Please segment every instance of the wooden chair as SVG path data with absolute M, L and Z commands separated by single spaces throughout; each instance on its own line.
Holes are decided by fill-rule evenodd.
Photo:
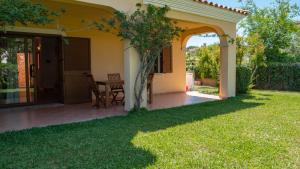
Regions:
M 114 102 L 117 104 L 118 102 L 122 102 L 120 103 L 124 104 L 125 94 L 124 90 L 123 85 L 119 84 L 112 84 L 111 86 L 110 84 L 111 91 L 111 95 L 112 93 L 113 98 L 111 103 L 115 103 Z M 108 80 L 111 81 L 120 81 L 121 79 L 121 77 L 119 73 L 115 73 L 111 74 L 106 75 L 108 76 Z M 118 99 L 117 97 L 119 94 L 120 92 L 123 95 L 121 99 Z
M 98 86 L 95 81 L 93 75 L 89 73 L 84 73 L 84 74 L 87 78 L 87 80 L 89 84 L 89 86 L 94 94 L 96 99 L 96 104 L 94 106 L 98 108 L 100 107 L 100 102 L 104 104 L 105 102 L 105 93 L 103 90 L 102 92 L 100 91 Z
M 150 74 L 149 75 L 147 81 L 147 89 L 148 103 L 151 104 L 153 99 L 153 89 L 152 85 L 154 74 L 152 73 Z

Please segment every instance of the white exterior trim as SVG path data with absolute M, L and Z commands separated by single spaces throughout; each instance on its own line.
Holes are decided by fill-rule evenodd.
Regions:
M 229 22 L 236 23 L 246 17 L 245 15 L 240 14 L 230 11 L 225 10 L 227 9 L 222 9 L 207 5 L 196 2 L 189 0 L 143 0 L 144 5 L 145 4 L 150 4 L 162 7 L 166 5 L 170 7 L 170 8 L 174 10 L 197 15 L 208 17 Z

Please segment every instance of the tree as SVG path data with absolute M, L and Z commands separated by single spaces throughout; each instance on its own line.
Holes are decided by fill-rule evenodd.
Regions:
M 294 56 L 296 62 L 300 62 L 300 31 L 296 33 L 295 33 L 292 38 L 291 45 L 287 50 L 287 53 L 292 56 Z
M 203 46 L 198 49 L 196 55 L 197 59 L 196 68 L 197 73 L 200 78 L 211 78 L 217 80 L 219 72 L 220 64 L 220 48 L 218 44 L 212 44 L 214 45 Z
M 261 66 L 266 63 L 266 58 L 264 54 L 265 51 L 265 47 L 263 43 L 259 37 L 257 36 L 259 35 L 251 35 L 253 36 L 248 36 L 246 40 L 247 45 L 247 49 L 246 52 L 249 57 L 249 62 L 251 66 L 252 67 L 254 68 L 256 66 Z
M 257 36 L 263 43 L 265 48 L 264 53 L 267 62 L 276 62 L 285 61 L 287 57 L 287 53 L 285 49 L 289 48 L 291 45 L 293 34 L 299 30 L 293 20 L 293 18 L 299 15 L 299 8 L 296 4 L 292 5 L 289 0 L 275 0 L 274 6 L 263 8 L 258 8 L 252 0 L 243 0 L 245 8 L 249 10 L 250 14 L 241 24 L 248 36 Z
M 236 62 L 238 66 L 241 66 L 242 65 L 244 60 L 245 60 L 247 47 L 246 46 L 245 38 L 241 36 L 237 36 L 236 41 L 237 50 L 236 57 Z
M 1 29 L 5 31 L 5 27 L 10 26 L 14 26 L 17 24 L 19 24 L 27 26 L 28 24 L 43 25 L 47 24 L 52 22 L 54 20 L 50 17 L 58 16 L 60 13 L 56 11 L 50 11 L 48 8 L 41 4 L 37 3 L 32 3 L 31 1 L 27 0 L 0 0 L 0 25 Z M 62 9 L 61 12 L 65 12 Z
M 265 49 L 265 47 L 262 41 L 257 34 L 252 34 L 254 35 L 244 37 L 239 35 L 236 39 L 237 47 L 237 66 L 241 67 L 242 66 L 247 66 L 251 68 L 252 72 L 252 80 L 256 80 L 254 76 L 258 67 L 260 66 L 264 66 L 266 63 L 266 57 L 264 53 Z
M 135 80 L 134 90 L 135 96 L 135 108 L 140 110 L 143 99 L 142 94 L 146 85 L 148 76 L 154 69 L 155 62 L 160 55 L 163 48 L 169 46 L 172 42 L 175 37 L 179 37 L 180 33 L 184 30 L 176 26 L 176 22 L 172 21 L 171 19 L 166 17 L 166 15 L 169 10 L 167 6 L 160 8 L 149 4 L 144 10 L 141 4 L 137 4 L 137 9 L 131 14 L 127 14 L 123 12 L 119 11 L 115 12 L 114 17 L 108 20 L 103 19 L 94 23 L 100 31 L 105 31 L 115 33 L 124 40 L 129 40 L 131 47 L 135 48 L 139 56 L 140 65 L 139 66 L 138 73 Z
M 199 48 L 200 47 L 194 46 L 189 46 L 188 48 L 187 46 L 186 53 L 186 71 L 193 72 L 195 72 L 196 68 L 197 59 L 196 54 L 196 53 Z

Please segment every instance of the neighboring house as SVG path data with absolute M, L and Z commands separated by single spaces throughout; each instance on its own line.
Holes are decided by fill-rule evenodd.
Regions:
M 39 26 L 17 27 L 10 29 L 7 34 L 1 35 L 7 37 L 4 41 L 1 37 L 0 48 L 4 47 L 10 50 L 16 50 L 16 57 L 20 53 L 25 54 L 25 60 L 22 65 L 24 69 L 17 75 L 26 77 L 26 86 L 16 94 L 12 94 L 6 98 L 0 98 L 1 99 L 11 100 L 1 104 L 19 105 L 17 104 L 34 104 L 54 102 L 71 103 L 79 103 L 89 101 L 91 98 L 87 84 L 84 79 L 83 72 L 90 72 L 94 75 L 95 79 L 107 79 L 107 73 L 120 73 L 125 82 L 125 110 L 130 110 L 134 104 L 134 97 L 133 88 L 138 66 L 138 58 L 137 54 L 133 48 L 128 48 L 128 41 L 122 41 L 114 35 L 109 33 L 99 31 L 88 26 L 89 21 L 97 20 L 101 17 L 110 18 L 114 10 L 119 10 L 127 12 L 133 12 L 137 3 L 142 3 L 143 5 L 152 4 L 158 6 L 168 5 L 171 9 L 167 16 L 177 21 L 179 26 L 185 29 L 185 31 L 178 40 L 174 40 L 171 50 L 166 50 L 160 60 L 160 68 L 154 77 L 153 87 L 154 93 L 185 92 L 186 69 L 185 58 L 185 48 L 188 38 L 195 34 L 214 32 L 220 36 L 221 56 L 220 60 L 221 64 L 220 73 L 220 98 L 226 98 L 235 96 L 236 71 L 236 47 L 233 43 L 228 43 L 228 39 L 236 37 L 236 24 L 247 15 L 247 11 L 228 7 L 208 2 L 204 0 L 95 0 L 44 0 L 43 3 L 51 9 L 60 9 L 62 6 L 66 11 L 66 13 L 58 17 L 55 24 L 44 26 Z M 65 30 L 64 32 L 59 31 L 58 26 L 63 26 Z M 14 100 L 16 97 L 24 99 Z

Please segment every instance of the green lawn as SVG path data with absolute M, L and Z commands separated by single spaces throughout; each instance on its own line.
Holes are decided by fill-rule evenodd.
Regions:
M 193 90 L 196 91 L 200 92 L 201 93 L 213 95 L 217 95 L 217 96 L 219 95 L 219 91 L 217 87 L 205 86 L 194 86 Z
M 133 113 L 125 117 L 117 117 L 80 123 L 27 130 L 23 131 L 0 134 L 0 168 L 22 168 L 69 168 L 73 169 L 92 168 L 105 168 L 109 169 L 118 168 L 178 168 L 182 169 L 193 168 L 299 168 L 300 164 L 300 93 L 282 92 L 254 91 L 253 94 L 241 96 L 223 101 L 212 102 L 176 108 L 146 112 Z

